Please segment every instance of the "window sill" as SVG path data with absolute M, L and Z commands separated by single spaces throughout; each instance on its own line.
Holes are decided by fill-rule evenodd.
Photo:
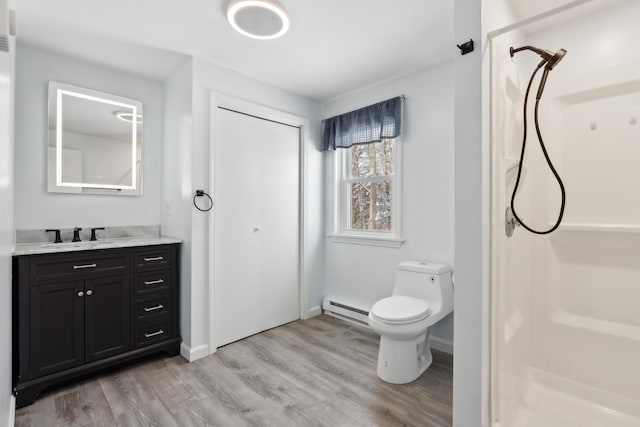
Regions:
M 354 244 L 363 245 L 384 247 L 399 248 L 405 240 L 401 238 L 357 235 L 337 234 L 328 234 L 327 237 L 330 241 L 338 243 Z

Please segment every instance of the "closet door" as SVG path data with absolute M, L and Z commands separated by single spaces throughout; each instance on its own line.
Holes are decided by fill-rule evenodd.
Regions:
M 261 186 L 262 194 L 261 219 L 262 299 L 262 331 L 300 318 L 299 317 L 299 187 L 300 178 L 299 173 L 299 129 L 285 125 L 263 121 L 262 126 L 262 177 Z
M 221 346 L 267 329 L 299 318 L 299 283 L 298 260 L 299 221 L 299 129 L 219 108 L 216 112 L 214 156 L 215 162 L 214 260 L 216 347 Z

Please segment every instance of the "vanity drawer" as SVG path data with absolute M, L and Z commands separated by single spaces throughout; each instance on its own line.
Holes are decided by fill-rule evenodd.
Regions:
M 126 273 L 129 269 L 129 263 L 126 253 L 116 254 L 107 254 L 91 253 L 91 255 L 64 254 L 46 255 L 35 257 L 30 261 L 30 279 L 31 283 L 38 283 L 44 280 L 49 281 L 56 279 L 60 279 L 84 276 L 92 276 L 98 274 L 103 275 L 106 273 Z
M 154 293 L 163 293 L 168 291 L 171 286 L 171 279 L 172 277 L 171 270 L 160 270 L 136 275 L 135 288 L 136 295 L 148 295 Z
M 160 320 L 136 326 L 135 335 L 135 347 L 140 347 L 162 341 L 166 339 L 170 336 L 170 319 Z
M 170 295 L 166 295 L 159 297 L 151 298 L 143 300 L 137 300 L 134 309 L 134 314 L 136 321 L 140 321 L 163 317 L 167 317 L 169 315 L 171 304 L 171 299 Z
M 136 271 L 141 271 L 162 268 L 169 268 L 172 264 L 172 252 L 170 247 L 162 246 L 153 247 L 145 248 L 145 250 L 136 251 L 134 255 L 134 263 Z

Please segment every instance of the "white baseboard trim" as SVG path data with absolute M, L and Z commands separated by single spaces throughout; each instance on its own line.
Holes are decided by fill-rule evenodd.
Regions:
M 209 355 L 209 345 L 205 344 L 192 348 L 191 348 L 183 342 L 180 346 L 180 353 L 183 358 L 190 362 L 193 362 Z
M 322 308 L 318 305 L 319 306 L 310 307 L 308 310 L 308 318 L 310 318 L 318 316 L 322 314 Z
M 7 426 L 10 427 L 14 427 L 15 423 L 15 396 L 11 394 L 9 406 L 8 422 Z
M 453 342 L 448 340 L 433 336 L 430 336 L 430 347 L 437 350 L 442 351 L 449 354 L 453 354 Z

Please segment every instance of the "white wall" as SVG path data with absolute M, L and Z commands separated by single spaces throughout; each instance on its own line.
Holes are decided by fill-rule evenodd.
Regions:
M 13 124 L 14 114 L 13 106 L 14 98 L 14 73 L 15 43 L 11 40 L 9 53 L 0 52 L 0 220 L 0 349 L 0 413 L 0 425 L 8 425 L 13 409 L 11 407 L 12 371 L 12 342 L 12 269 L 11 253 L 14 242 L 13 215 L 14 180 L 13 175 L 14 128 Z M 0 9 L 0 16 L 4 13 Z
M 164 235 L 175 237 L 183 240 L 180 250 L 180 331 L 183 342 L 191 343 L 191 222 L 192 198 L 191 171 L 193 122 L 192 117 L 192 62 L 189 58 L 164 84 L 164 156 L 162 187 L 163 192 L 161 230 Z
M 19 44 L 16 56 L 16 117 L 15 182 L 20 191 L 15 192 L 15 229 L 57 228 L 79 226 L 111 226 L 160 224 L 161 220 L 162 176 L 162 107 L 162 85 L 127 73 Z M 145 116 L 143 134 L 143 161 L 144 187 L 142 196 L 107 196 L 46 193 L 47 145 L 47 101 L 49 80 L 63 82 L 143 101 Z
M 483 198 L 482 107 L 481 54 L 483 47 L 480 22 L 480 2 L 473 0 L 455 0 L 454 13 L 455 42 L 461 43 L 472 39 L 476 41 L 475 51 L 463 56 L 456 52 L 454 57 L 455 113 L 455 261 L 456 275 L 454 305 L 455 309 L 454 340 L 455 353 L 453 375 L 453 426 L 458 427 L 482 426 L 484 409 L 482 375 L 483 363 L 483 316 L 488 316 L 483 310 Z
M 165 188 L 165 204 L 163 224 L 177 224 L 176 220 L 167 218 L 166 203 L 169 199 L 171 212 L 178 212 L 182 222 L 191 224 L 190 230 L 180 229 L 189 236 L 180 235 L 187 243 L 183 249 L 183 266 L 190 269 L 190 278 L 183 272 L 182 293 L 182 328 L 183 341 L 192 348 L 208 344 L 208 293 L 209 279 L 208 274 L 209 256 L 208 251 L 209 215 L 216 213 L 204 213 L 197 210 L 191 205 L 191 198 L 197 188 L 209 190 L 209 103 L 212 90 L 310 119 L 311 125 L 311 139 L 306 142 L 309 155 L 307 169 L 310 179 L 310 189 L 309 222 L 311 226 L 309 246 L 313 257 L 313 270 L 309 272 L 310 284 L 309 306 L 319 305 L 322 294 L 323 236 L 324 230 L 322 218 L 323 188 L 322 156 L 319 150 L 319 125 L 318 104 L 314 101 L 288 92 L 237 73 L 197 59 L 192 59 L 192 134 L 190 139 L 187 135 L 186 125 L 166 124 L 181 133 L 179 138 L 166 137 L 166 152 L 180 153 L 181 165 L 175 170 L 165 172 L 165 182 L 171 177 L 180 177 L 181 187 Z M 167 121 L 174 121 L 175 117 L 166 117 Z M 183 74 L 179 79 L 188 79 Z M 189 115 L 183 111 L 185 118 Z
M 402 237 L 406 240 L 399 249 L 350 244 L 327 241 L 325 260 L 325 292 L 328 296 L 368 309 L 378 300 L 391 295 L 398 265 L 402 261 L 413 259 L 427 260 L 444 263 L 453 266 L 453 199 L 454 195 L 453 170 L 453 63 L 446 63 L 406 77 L 366 88 L 326 104 L 323 109 L 323 119 L 359 108 L 396 96 L 405 95 L 403 132 L 401 137 L 402 151 Z M 326 218 L 334 217 L 334 193 L 333 170 L 336 154 L 328 151 L 325 155 L 327 197 Z M 447 341 L 453 341 L 453 316 L 449 316 L 433 328 L 433 335 Z

